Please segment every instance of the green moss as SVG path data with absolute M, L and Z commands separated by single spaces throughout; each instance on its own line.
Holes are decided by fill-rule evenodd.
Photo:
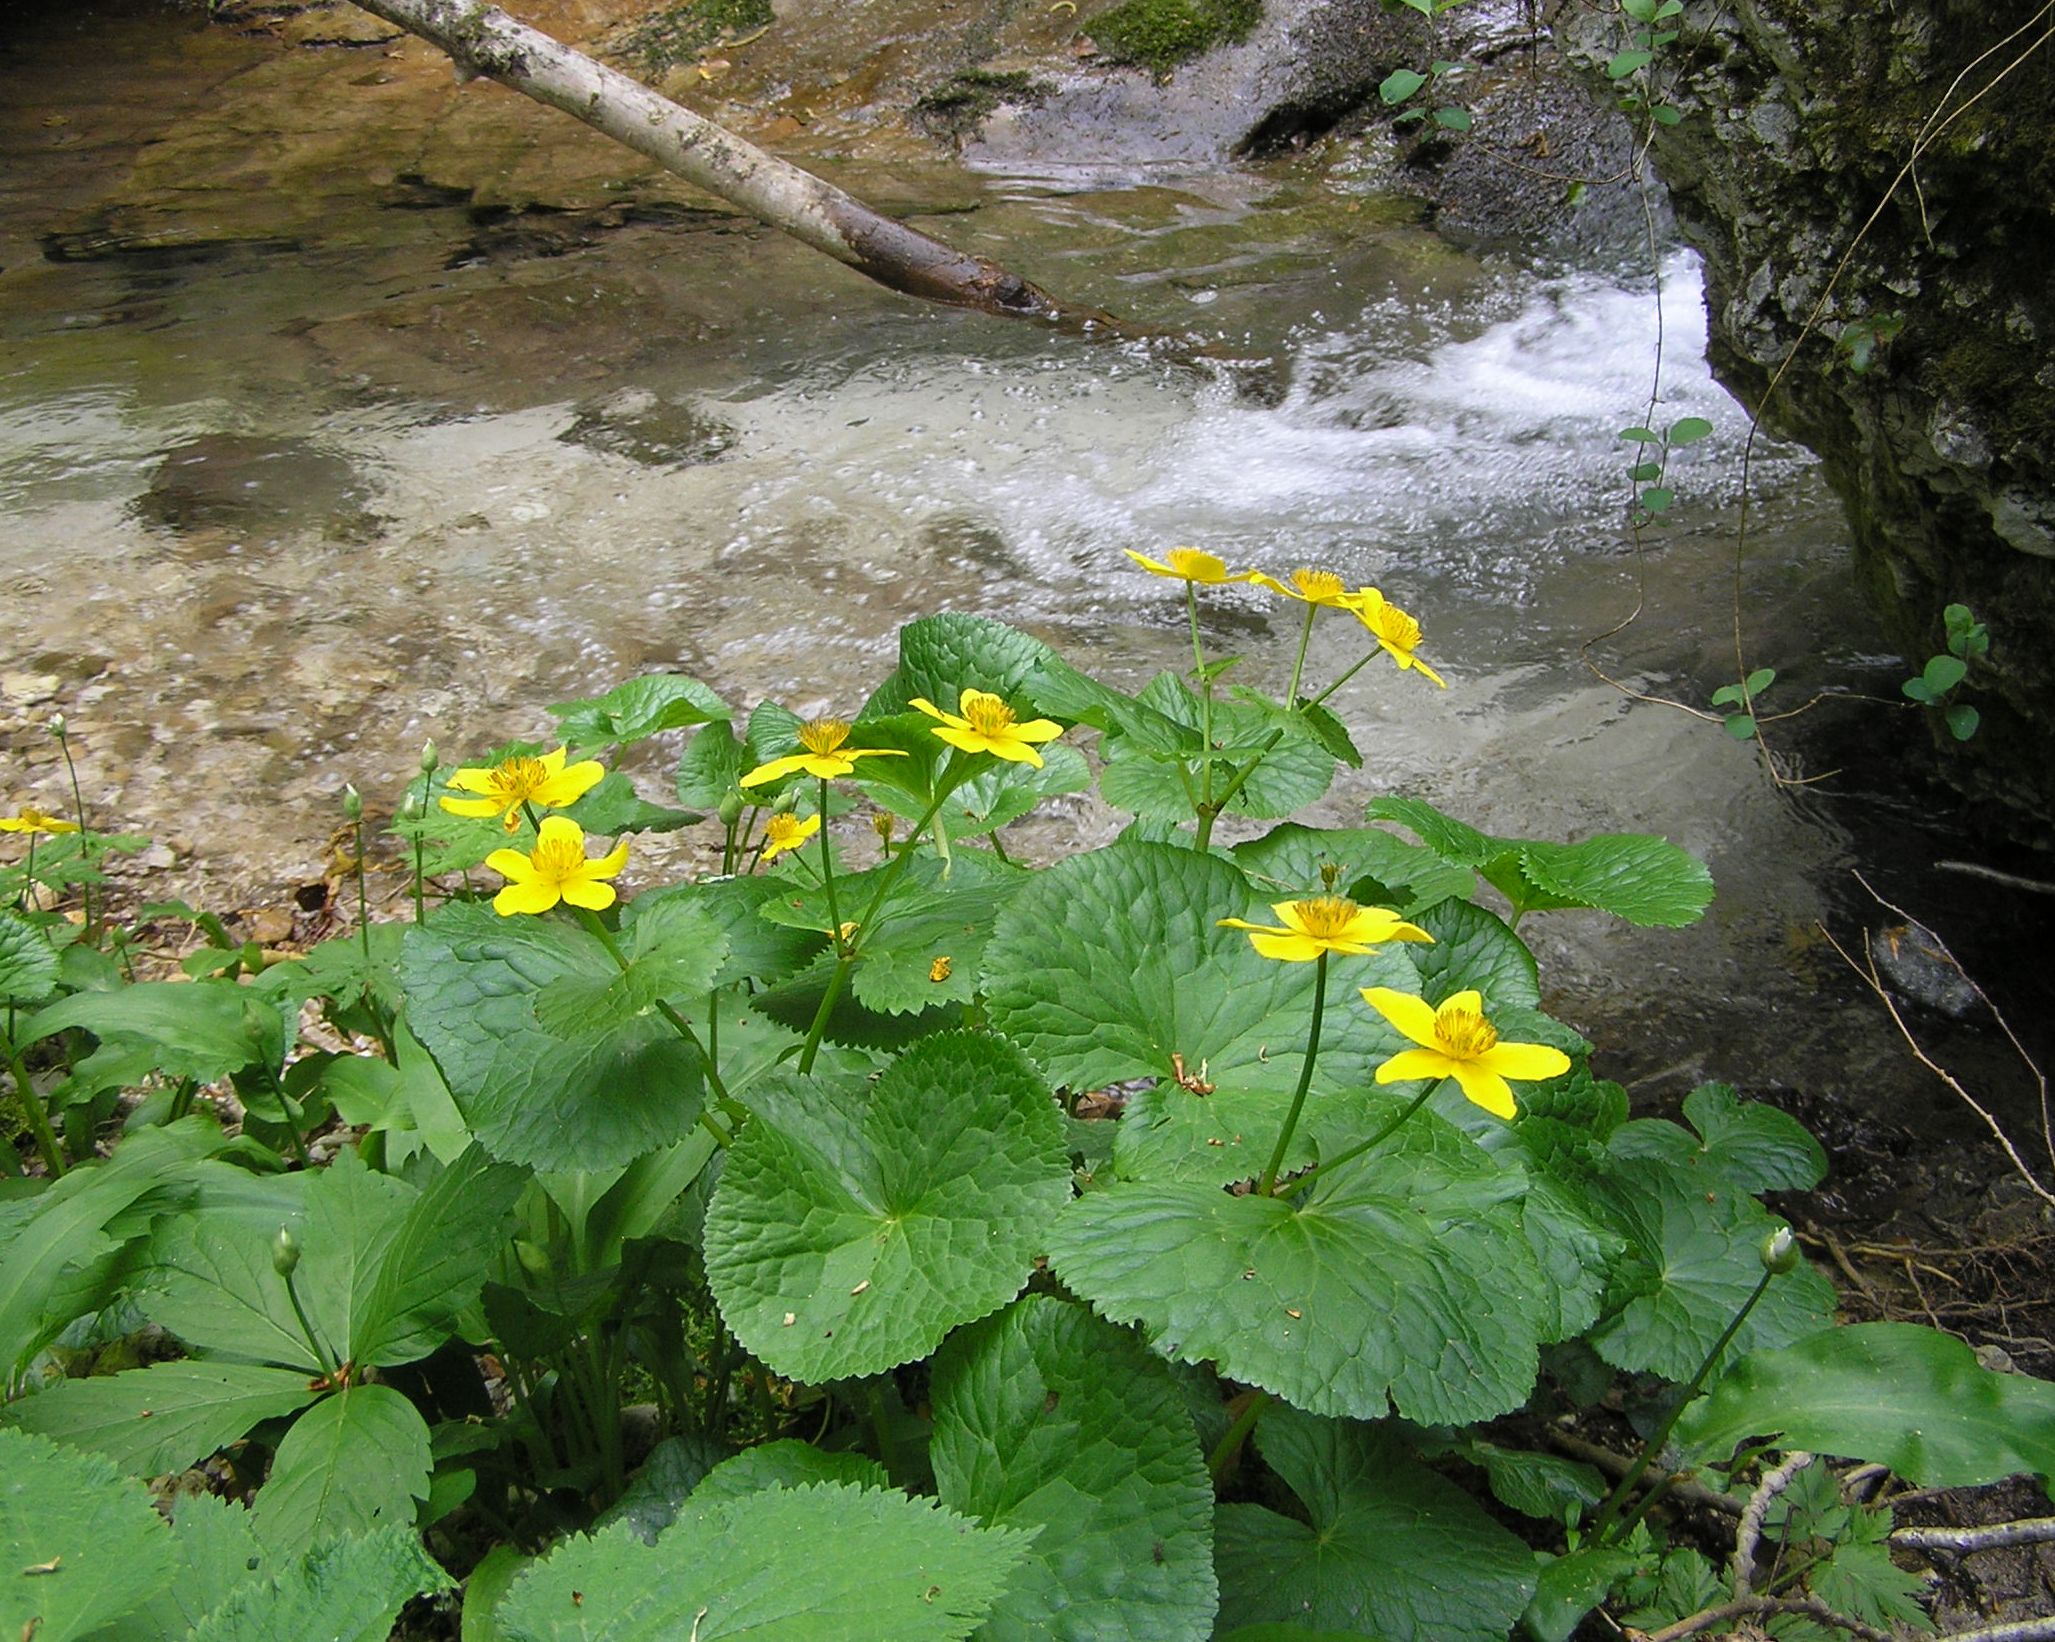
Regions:
M 961 138 L 974 132 L 991 112 L 1003 103 L 1034 104 L 1045 98 L 1052 88 L 1047 82 L 1038 80 L 1025 72 L 974 70 L 959 74 L 923 95 L 912 107 L 912 117 L 924 129 L 938 136 Z
M 1110 61 L 1137 64 L 1165 77 L 1173 67 L 1221 44 L 1245 39 L 1261 16 L 1262 0 L 1127 0 L 1088 24 L 1086 31 Z
M 660 74 L 682 61 L 689 61 L 726 38 L 734 38 L 763 29 L 775 20 L 770 0 L 687 0 L 683 3 L 653 13 L 622 40 L 618 49 L 621 55 L 638 60 L 653 74 Z

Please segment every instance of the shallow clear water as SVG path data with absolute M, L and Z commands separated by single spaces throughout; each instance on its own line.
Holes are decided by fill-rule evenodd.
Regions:
M 1634 932 L 1579 915 L 1531 923 L 1560 1013 L 1614 1047 L 1616 1071 L 1671 1093 L 1697 1078 L 1928 1100 L 1868 1002 L 1807 933 L 1846 905 L 1844 869 L 1866 854 L 1832 805 L 1779 793 L 1720 727 L 1627 693 L 1700 703 L 1729 677 L 1743 415 L 1708 378 L 1698 274 L 1681 254 L 1665 263 L 1660 317 L 1651 281 L 1469 257 L 1384 212 L 1338 230 L 1307 214 L 1309 183 L 1291 177 L 1151 178 L 1073 193 L 1047 181 L 955 180 L 978 209 L 934 223 L 1086 300 L 1215 337 L 1254 365 L 1213 369 L 899 301 L 762 231 L 697 220 L 614 229 L 539 259 L 450 206 L 393 212 L 367 196 L 317 245 L 9 263 L 0 282 L 0 572 L 14 618 L 0 634 L 8 802 L 60 797 L 42 717 L 70 714 L 95 815 L 171 841 L 163 888 L 260 906 L 318 871 L 344 780 L 389 803 L 429 734 L 451 756 L 548 729 L 543 707 L 651 669 L 690 670 L 742 707 L 773 694 L 801 712 L 852 708 L 889 666 L 900 623 L 942 609 L 1019 622 L 1126 683 L 1189 660 L 1178 593 L 1122 556 L 1188 542 L 1280 574 L 1310 562 L 1377 584 L 1421 618 L 1445 694 L 1378 663 L 1337 698 L 1368 763 L 1321 806 L 1341 821 L 1374 789 L 1416 792 L 1495 832 L 1550 837 L 1654 829 L 1707 857 L 1721 889 L 1712 917 L 1689 932 Z M 1752 664 L 1873 687 L 1885 662 L 1845 586 L 1845 530 L 1808 457 L 1759 453 L 1741 582 Z M 1677 512 L 1634 549 L 1621 426 L 1708 418 L 1716 433 L 1676 462 Z M 1207 597 L 1211 640 L 1281 691 L 1297 624 L 1249 590 Z M 1119 819 L 1085 807 L 1023 828 L 1029 850 L 1109 836 Z M 1339 623 L 1316 631 L 1308 677 L 1321 681 L 1361 653 Z M 651 797 L 664 795 L 662 756 L 635 763 Z

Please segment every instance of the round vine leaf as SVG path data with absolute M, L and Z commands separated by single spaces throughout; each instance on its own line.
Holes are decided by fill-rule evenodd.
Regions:
M 683 1138 L 697 1120 L 703 1096 L 700 1055 L 653 1007 L 633 971 L 626 976 L 594 936 L 553 918 L 501 918 L 485 906 L 446 907 L 431 923 L 408 928 L 400 967 L 411 1027 L 436 1062 L 477 1138 L 498 1158 L 543 1169 L 597 1169 L 616 1166 Z M 676 950 L 653 946 L 647 955 L 649 978 L 658 989 L 689 997 L 713 978 Z M 706 954 L 717 966 L 725 949 L 709 941 Z
M 1026 1565 L 996 1605 L 979 1636 L 990 1642 L 1172 1642 L 1209 1633 L 1216 1604 L 1212 1530 L 1213 1491 L 1181 1393 L 1169 1367 L 1132 1336 L 1067 1301 L 1037 1294 L 952 1336 L 935 1358 L 933 1461 L 941 1503 L 987 1526 L 1038 1529 Z
M 707 1272 L 723 1316 L 744 1346 L 780 1374 L 815 1382 L 882 1371 L 933 1352 L 950 1330 L 997 1310 L 1022 1289 L 1049 1224 L 1070 1197 L 1070 1169 L 1061 1117 L 1043 1082 L 1016 1047 L 992 1035 L 953 1032 L 925 1039 L 889 1066 L 873 1086 L 770 1075 L 748 1090 L 753 1116 L 730 1150 L 705 1220 Z
M 1309 1028 L 1316 965 L 1263 959 L 1240 931 L 1217 927 L 1222 916 L 1275 920 L 1235 867 L 1223 859 L 1161 843 L 1125 842 L 1068 859 L 1034 877 L 1000 911 L 983 958 L 983 982 L 993 1024 L 1023 1046 L 1055 1083 L 1090 1090 L 1136 1076 L 1196 1076 L 1220 1090 L 1293 1092 Z M 1408 1044 L 1355 995 L 1356 988 L 1373 984 L 1416 992 L 1418 979 L 1406 952 L 1394 944 L 1369 957 L 1338 957 L 1329 964 L 1327 1004 L 1315 1088 L 1368 1087 L 1378 1064 Z
M 1376 1153 L 1320 1177 L 1297 1199 L 1229 1194 L 1203 1184 L 1118 1183 L 1074 1201 L 1048 1234 L 1050 1262 L 1063 1282 L 1113 1322 L 1138 1322 L 1153 1345 L 1176 1361 L 1214 1361 L 1223 1377 L 1262 1387 L 1313 1413 L 1377 1420 L 1394 1405 L 1407 1418 L 1423 1424 L 1460 1424 L 1504 1413 L 1527 1397 L 1537 1374 L 1540 1336 L 1558 1309 L 1522 1225 L 1523 1173 L 1501 1169 L 1469 1143 L 1441 1137 L 1423 1113 Z
M 1283 1407 L 1267 1410 L 1256 1433 L 1258 1451 L 1300 1499 L 1309 1520 L 1303 1523 L 1252 1503 L 1221 1506 L 1217 1525 L 1223 1625 L 1299 1622 L 1344 1634 L 1454 1642 L 1503 1642 L 1535 1590 L 1533 1555 L 1523 1543 L 1490 1519 L 1468 1495 L 1418 1462 L 1393 1431 L 1316 1419 Z

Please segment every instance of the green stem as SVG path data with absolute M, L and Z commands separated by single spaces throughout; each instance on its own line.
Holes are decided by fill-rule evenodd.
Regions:
M 24 880 L 22 892 L 16 903 L 17 910 L 26 910 L 35 887 L 35 873 L 36 833 L 32 831 L 27 834 L 27 849 Z
M 1226 1471 L 1269 1403 L 1271 1396 L 1270 1392 L 1259 1390 L 1253 1393 L 1246 1404 L 1207 1459 L 1208 1472 L 1216 1487 L 1220 1484 Z
M 67 734 L 61 733 L 57 737 L 67 770 L 80 832 L 82 853 L 86 851 L 93 836 L 84 807 L 80 785 L 71 753 Z M 95 930 L 94 916 L 93 887 L 90 878 L 81 885 L 83 901 L 83 924 L 86 940 L 92 940 Z
M 855 945 L 871 927 L 887 895 L 910 860 L 920 836 L 970 770 L 970 765 L 953 754 L 938 777 L 936 791 L 899 852 L 891 857 L 879 873 L 877 886 L 859 922 L 849 948 L 843 951 L 824 992 L 799 1057 L 797 1069 L 801 1076 L 811 1072 L 831 1011 L 852 968 L 856 956 Z
M 991 846 L 995 854 L 1003 862 L 1011 864 L 1012 859 L 1003 847 L 998 835 L 998 829 L 995 828 L 989 835 Z
M 372 962 L 366 864 L 363 825 L 360 814 L 352 823 L 355 855 L 355 873 L 359 914 L 360 944 L 368 977 Z
M 36 1094 L 20 1053 L 10 1042 L 6 1047 L 7 1058 L 22 1113 L 51 1177 L 59 1179 L 66 1171 L 62 1154 L 40 1098 Z
M 1268 739 L 1234 775 L 1218 797 L 1201 816 L 1200 841 L 1197 847 L 1203 850 L 1209 846 L 1213 823 L 1237 794 L 1262 761 L 1283 737 L 1284 731 L 1280 728 L 1272 733 Z
M 1210 834 L 1219 810 L 1213 799 L 1212 751 L 1213 747 L 1213 682 L 1204 662 L 1194 584 L 1186 581 L 1188 621 L 1194 656 L 1195 676 L 1201 687 L 1202 717 L 1201 789 L 1197 809 L 1198 825 L 1193 846 L 1202 853 L 1210 847 Z
M 829 816 L 829 802 L 828 779 L 823 777 L 819 778 L 820 795 L 819 808 L 822 824 L 818 835 L 821 855 L 823 892 L 827 903 L 830 939 L 838 954 L 846 955 L 834 884 L 828 820 Z
M 1327 952 L 1323 950 L 1316 956 L 1316 981 L 1308 1041 L 1299 1081 L 1278 1140 L 1259 1182 L 1258 1193 L 1265 1196 L 1272 1194 L 1278 1172 L 1282 1164 L 1305 1102 L 1319 1047 L 1327 976 Z
M 1708 1375 L 1778 1274 L 1767 1268 L 1759 1281 L 1699 1366 L 1657 1431 L 1650 1436 L 1632 1466 L 1621 1478 L 1604 1503 L 1593 1531 L 1592 1544 L 1605 1544 L 1614 1541 L 1632 1527 L 1653 1500 L 1653 1495 L 1624 1518 L 1620 1517 L 1622 1507 L 1635 1486 L 1661 1452 L 1685 1408 L 1694 1400 Z
M 1399 1113 L 1370 1138 L 1317 1163 L 1290 1183 L 1286 1190 L 1293 1192 L 1303 1189 L 1322 1172 L 1340 1165 L 1374 1149 L 1405 1123 L 1431 1097 L 1441 1080 L 1434 1080 Z
M 654 1006 L 675 1031 L 699 1052 L 706 1080 L 718 1099 L 725 1104 L 731 1100 L 713 1056 L 685 1018 L 667 1000 L 657 999 Z M 630 968 L 630 961 L 621 950 L 613 934 L 593 910 L 576 907 L 579 918 L 624 973 Z M 725 1149 L 732 1141 L 732 1135 L 702 1110 L 699 1121 Z
M 1381 647 L 1373 647 L 1366 655 L 1341 674 L 1307 704 L 1309 707 L 1322 705 L 1357 673 L 1381 652 Z
M 293 1276 L 289 1272 L 282 1278 L 293 1311 L 317 1363 L 326 1375 L 334 1375 L 337 1366 L 329 1357 L 310 1322 L 297 1293 Z
M 1297 711 L 1298 694 L 1314 619 L 1318 606 L 1308 601 L 1290 684 L 1285 704 L 1287 711 Z
M 312 1159 L 294 1116 L 290 1099 L 277 1072 L 266 1065 L 266 1073 L 273 1087 L 274 1094 L 280 1105 L 281 1118 L 293 1143 L 295 1152 L 303 1168 L 312 1168 Z

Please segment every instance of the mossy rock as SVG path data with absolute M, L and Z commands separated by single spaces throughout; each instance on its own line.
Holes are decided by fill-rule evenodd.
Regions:
M 1247 37 L 1262 16 L 1262 0 L 1127 0 L 1122 4 L 1089 22 L 1086 31 L 1109 61 L 1139 65 L 1160 77 L 1167 76 L 1174 67 L 1222 44 L 1237 42 Z
M 688 61 L 725 39 L 732 39 L 767 28 L 776 18 L 770 0 L 687 0 L 683 3 L 655 12 L 621 39 L 615 51 L 622 57 L 638 61 L 648 72 L 660 75 L 679 63 Z
M 974 134 L 990 114 L 1002 104 L 1036 104 L 1048 98 L 1052 85 L 1023 71 L 995 71 L 978 69 L 961 73 L 920 96 L 910 111 L 914 122 L 934 136 L 960 138 Z

